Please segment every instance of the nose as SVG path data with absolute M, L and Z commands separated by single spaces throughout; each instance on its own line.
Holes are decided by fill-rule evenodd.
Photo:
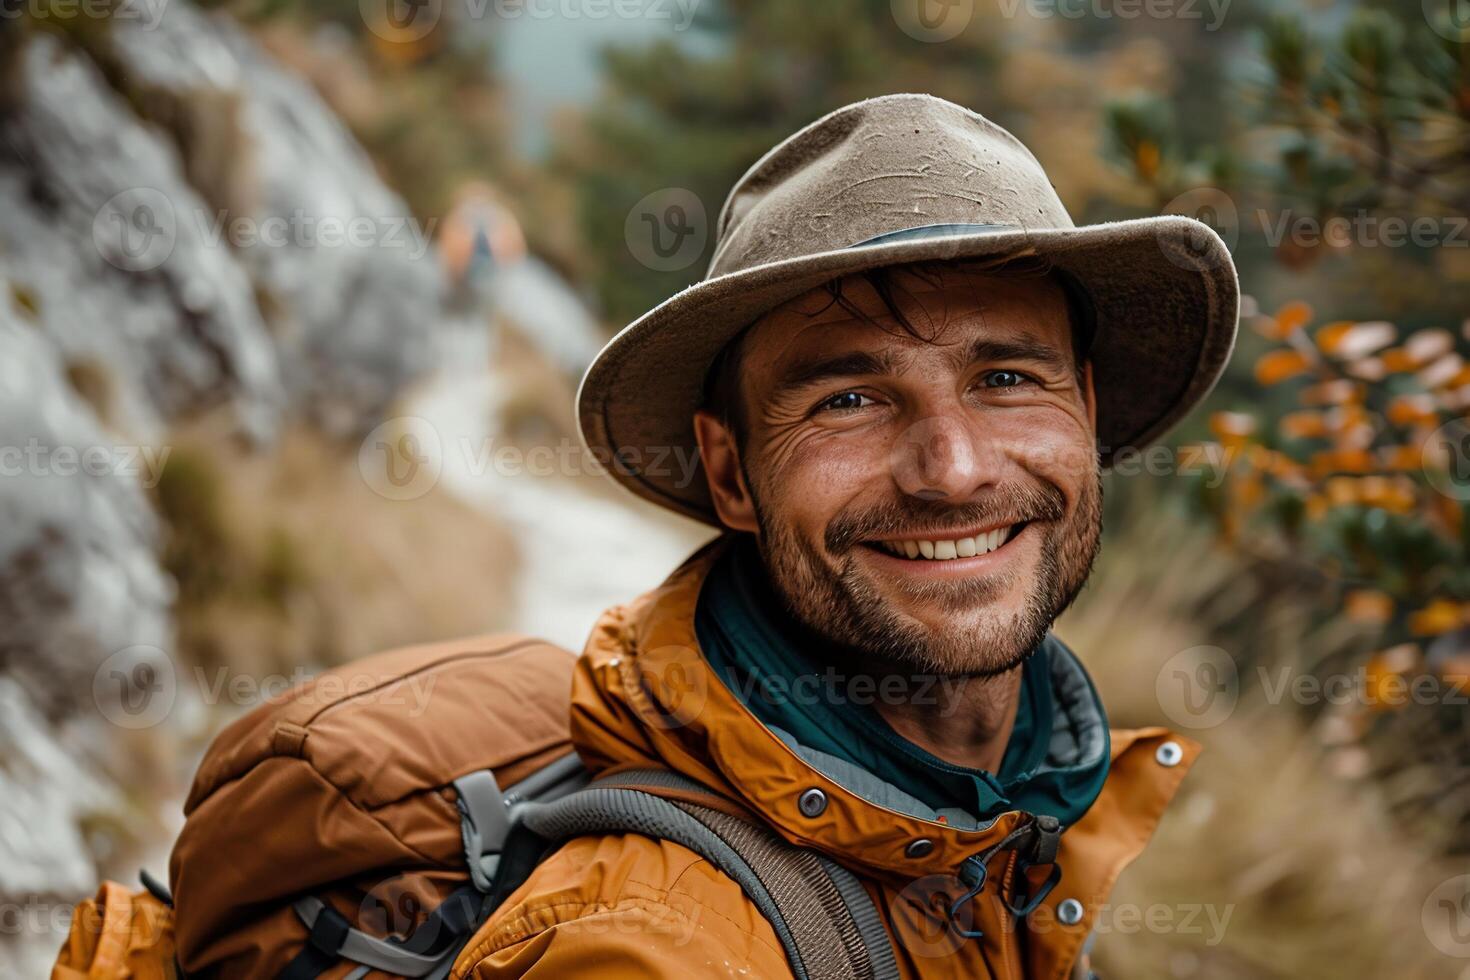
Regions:
M 925 418 L 908 427 L 895 442 L 890 459 L 890 468 L 896 484 L 903 493 L 926 500 L 968 500 L 980 485 L 987 481 L 986 453 L 982 442 L 960 420 L 948 415 L 937 415 Z

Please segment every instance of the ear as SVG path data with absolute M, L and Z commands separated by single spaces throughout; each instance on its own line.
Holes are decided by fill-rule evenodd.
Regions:
M 722 420 L 709 412 L 697 411 L 694 417 L 694 427 L 705 476 L 717 515 L 725 526 L 733 530 L 755 533 L 758 528 L 753 502 L 745 481 L 739 455 L 739 448 L 734 434 Z

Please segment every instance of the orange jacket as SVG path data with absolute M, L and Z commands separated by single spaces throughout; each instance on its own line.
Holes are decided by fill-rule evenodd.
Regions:
M 985 938 L 965 939 L 948 926 L 944 910 L 967 891 L 954 875 L 963 860 L 987 850 L 1026 817 L 1006 813 L 985 829 L 968 831 L 883 808 L 817 771 L 754 717 L 699 657 L 694 626 L 695 599 L 715 552 L 708 548 L 639 601 L 606 612 L 594 629 L 573 680 L 571 729 L 579 753 L 594 772 L 653 767 L 674 769 L 742 803 L 794 843 L 818 849 L 862 878 L 893 939 L 903 977 L 1065 978 L 1078 968 L 1084 941 L 1119 872 L 1141 851 L 1199 748 L 1162 728 L 1112 732 L 1112 766 L 1103 791 L 1085 817 L 1062 836 L 1057 861 L 1063 877 L 1041 906 L 1019 925 L 999 899 L 1015 886 L 1014 852 L 998 855 L 985 888 L 966 910 Z M 575 839 L 545 861 L 474 936 L 456 963 L 452 977 L 482 980 L 509 978 L 784 978 L 792 975 L 774 931 L 737 885 L 686 848 L 634 834 Z M 815 818 L 802 815 L 797 798 L 811 787 L 824 791 L 829 805 Z M 910 857 L 905 849 L 921 837 L 935 845 L 921 857 Z

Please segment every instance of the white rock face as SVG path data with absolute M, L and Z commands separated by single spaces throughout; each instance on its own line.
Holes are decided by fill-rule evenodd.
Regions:
M 171 636 L 167 613 L 173 589 L 156 560 L 158 526 L 141 489 L 159 459 L 105 434 L 65 380 L 61 359 L 51 344 L 3 303 L 0 307 L 0 525 L 0 623 L 4 623 L 0 665 L 44 701 L 48 711 L 91 700 L 92 676 L 104 655 L 136 644 L 167 648 Z
M 148 466 L 106 434 L 66 381 L 61 356 L 51 341 L 13 311 L 8 294 L 0 299 L 0 625 L 0 903 L 15 911 L 0 957 L 28 965 L 15 975 L 40 976 L 61 941 L 55 927 L 65 925 L 65 904 L 95 888 L 96 868 L 83 828 L 97 816 L 126 822 L 124 793 L 107 772 L 118 733 L 105 719 L 128 718 L 124 704 L 138 654 L 162 662 L 171 637 L 168 610 L 173 591 L 155 556 L 159 528 L 141 492 Z M 122 671 L 120 686 L 107 673 L 109 663 Z
M 279 69 L 229 20 L 177 3 L 167 5 L 157 29 L 147 30 L 143 21 L 119 22 L 113 45 L 132 84 L 164 93 L 186 117 L 199 117 L 218 143 L 239 142 L 235 159 L 202 161 L 197 168 L 216 198 L 204 213 L 189 216 L 216 236 L 236 241 L 235 253 L 256 286 L 269 294 L 282 376 L 292 404 L 333 435 L 361 436 L 403 386 L 432 367 L 432 340 L 445 300 L 446 284 L 429 242 L 434 227 L 412 216 L 403 200 L 380 181 L 370 159 L 306 82 Z
M 400 198 L 383 186 L 367 156 L 308 86 L 278 69 L 230 22 L 174 2 L 157 7 L 159 26 L 117 20 L 91 56 L 47 34 L 35 34 L 7 69 L 0 129 L 0 910 L 12 910 L 0 933 L 0 975 L 44 976 L 66 931 L 65 907 L 97 887 L 98 828 L 165 819 L 148 807 L 178 808 L 129 783 L 127 752 L 140 729 L 167 745 L 180 711 L 172 705 L 173 584 L 160 565 L 161 530 L 147 498 L 170 427 L 206 410 L 222 411 L 263 448 L 292 417 L 347 439 L 370 430 L 393 399 L 443 352 L 436 335 L 445 319 L 440 265 Z M 126 98 L 108 79 L 125 79 Z
M 157 437 L 168 419 L 223 403 L 233 407 L 244 429 L 257 438 L 270 438 L 285 406 L 277 356 L 253 297 L 250 278 L 230 250 L 209 244 L 186 215 L 208 211 L 204 201 L 186 181 L 177 153 L 161 134 L 140 123 L 92 64 L 49 37 L 35 37 L 22 54 L 22 93 L 16 111 L 0 122 L 0 258 L 7 281 L 34 296 L 41 330 L 70 363 L 87 363 L 108 375 L 114 421 L 139 438 Z

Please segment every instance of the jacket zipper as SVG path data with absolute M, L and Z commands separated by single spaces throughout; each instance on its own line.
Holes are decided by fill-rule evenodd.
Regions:
M 1020 928 L 1020 921 L 1013 922 L 1006 903 L 1007 897 L 1012 894 L 1019 855 L 1013 850 L 1008 857 L 1005 870 L 997 890 L 998 919 L 1001 935 L 1002 962 L 1005 976 L 997 980 L 1009 980 L 1013 976 L 1022 976 L 1020 972 L 1012 973 L 1013 962 L 1019 969 L 1021 962 L 1021 950 L 1016 930 Z

